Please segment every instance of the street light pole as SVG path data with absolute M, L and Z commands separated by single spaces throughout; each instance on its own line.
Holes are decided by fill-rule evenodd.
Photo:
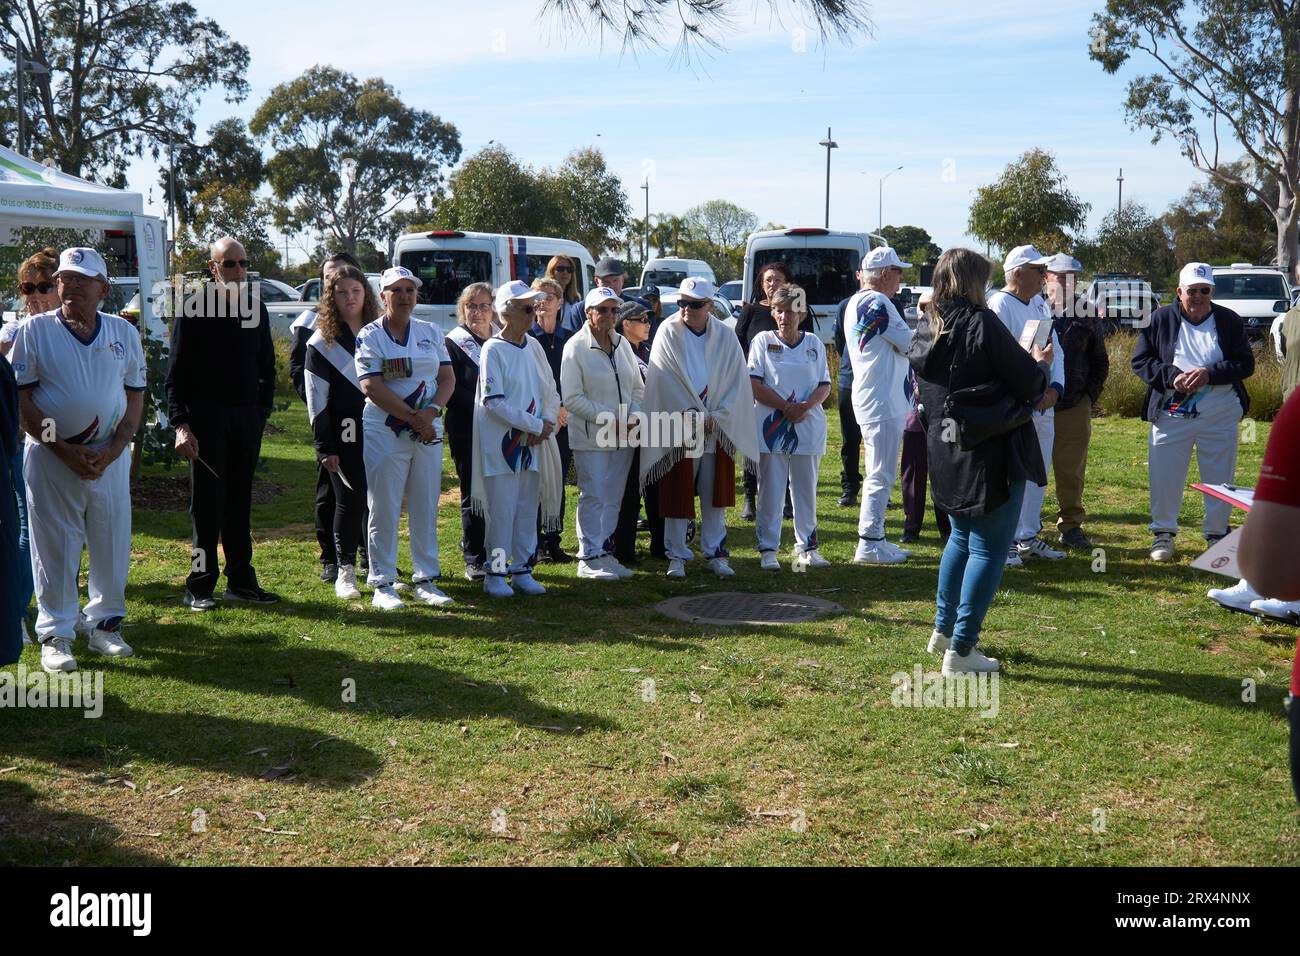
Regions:
M 17 140 L 18 152 L 25 156 L 27 152 L 25 141 L 25 103 L 24 60 L 22 42 L 16 39 L 15 48 L 17 107 Z
M 1122 174 L 1122 167 L 1117 178 L 1118 192 L 1117 217 L 1122 216 L 1122 186 L 1124 178 Z
M 831 128 L 828 127 L 827 135 L 825 140 L 819 142 L 819 145 L 825 148 L 827 152 L 826 163 L 825 208 L 825 228 L 829 229 L 830 174 L 831 158 L 831 150 L 838 147 L 831 137 Z
M 883 231 L 883 182 L 894 173 L 904 168 L 902 164 L 879 179 L 878 200 L 878 232 Z
M 643 264 L 648 261 L 648 241 L 649 219 L 649 183 L 647 178 L 640 187 L 645 193 L 645 217 L 643 221 Z

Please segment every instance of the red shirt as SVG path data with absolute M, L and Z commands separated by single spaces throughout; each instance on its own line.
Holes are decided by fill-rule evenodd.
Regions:
M 1259 478 L 1254 491 L 1255 499 L 1287 505 L 1300 508 L 1300 389 L 1298 389 L 1283 406 L 1273 423 Z

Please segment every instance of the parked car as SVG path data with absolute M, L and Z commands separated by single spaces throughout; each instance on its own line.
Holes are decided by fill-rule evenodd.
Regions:
M 745 256 L 742 297 L 745 301 L 754 301 L 754 277 L 765 264 L 781 260 L 791 271 L 797 284 L 805 290 L 817 335 L 828 345 L 833 339 L 835 316 L 839 302 L 859 289 L 855 274 L 871 244 L 866 233 L 843 232 L 814 227 L 754 232 L 748 237 Z
M 1080 299 L 1084 308 L 1099 320 L 1105 333 L 1110 334 L 1121 329 L 1134 329 L 1147 327 L 1151 314 L 1160 304 L 1159 297 L 1155 294 L 1149 281 L 1143 276 L 1135 274 L 1109 273 L 1097 273 L 1085 288 Z
M 661 257 L 652 259 L 644 267 L 640 282 L 641 286 L 653 284 L 661 288 L 678 288 L 687 277 L 701 277 L 707 279 L 716 286 L 716 280 L 714 272 L 707 262 L 697 259 Z
M 1273 266 L 1257 266 L 1246 263 L 1235 263 L 1227 267 L 1214 267 L 1212 271 L 1215 285 L 1214 302 L 1236 312 L 1242 318 L 1249 338 L 1262 342 L 1268 335 L 1277 317 L 1286 313 L 1291 305 L 1290 287 L 1283 272 Z
M 919 317 L 919 309 L 918 305 L 920 297 L 925 293 L 932 293 L 932 287 L 927 285 L 904 286 L 900 291 L 900 296 L 904 297 L 906 304 L 903 317 L 908 324 L 915 327 Z
M 718 293 L 730 301 L 733 307 L 733 313 L 738 319 L 743 303 L 742 295 L 743 281 L 738 279 L 727 282 L 722 285 L 718 288 Z
M 299 299 L 303 309 L 314 309 L 319 301 L 321 290 L 321 281 L 320 277 L 314 277 L 301 284 L 297 289 L 299 295 Z M 376 297 L 380 295 L 380 285 L 381 273 L 374 273 L 366 272 L 366 278 Z
M 712 314 L 721 321 L 729 328 L 734 329 L 736 324 L 736 316 L 733 312 L 733 303 L 721 294 L 716 294 L 713 298 L 714 304 Z M 678 302 L 680 291 L 663 292 L 661 299 L 663 318 L 666 319 L 678 312 L 680 308 Z

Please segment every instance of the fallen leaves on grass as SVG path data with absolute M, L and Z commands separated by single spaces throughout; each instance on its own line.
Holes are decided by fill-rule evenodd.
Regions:
M 268 768 L 259 775 L 259 780 L 268 781 L 278 779 L 283 777 L 288 774 L 294 765 L 294 761 L 292 758 L 280 764 L 274 765 Z

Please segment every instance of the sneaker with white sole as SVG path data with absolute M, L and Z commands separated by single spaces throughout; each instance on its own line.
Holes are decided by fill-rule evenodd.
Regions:
M 1005 563 L 1005 567 L 1019 567 L 1023 566 L 1023 561 L 1015 542 L 1010 546 Z
M 488 573 L 483 580 L 484 593 L 489 597 L 502 598 L 512 597 L 514 592 L 504 576 Z
M 1206 596 L 1210 599 L 1230 610 L 1247 613 L 1251 613 L 1253 603 L 1261 601 L 1265 598 L 1253 589 L 1244 578 L 1234 585 L 1226 588 L 1213 588 L 1206 591 Z
M 893 565 L 903 563 L 908 559 L 900 553 L 898 549 L 889 547 L 883 539 L 872 541 L 860 538 L 853 560 L 854 564 Z
M 619 576 L 612 570 L 605 568 L 600 557 L 591 559 L 579 559 L 577 563 L 576 576 L 583 579 L 606 581 L 617 580 Z
M 510 583 L 515 590 L 527 595 L 541 595 L 546 592 L 546 588 L 534 578 L 531 572 L 512 574 Z
M 453 605 L 455 600 L 446 594 L 431 580 L 425 580 L 414 583 L 414 596 L 416 600 L 429 606 L 440 607 Z
M 72 643 L 71 639 L 54 637 L 41 643 L 41 665 L 44 670 L 49 673 L 72 672 L 77 670 L 77 663 L 72 654 L 71 647 Z
M 600 567 L 605 570 L 613 573 L 620 579 L 629 579 L 635 576 L 635 572 L 616 559 L 613 554 L 605 554 L 599 561 Z
M 685 564 L 685 560 L 678 558 L 673 558 L 669 560 L 669 565 L 665 575 L 671 578 L 681 579 L 686 577 Z
M 776 552 L 771 550 L 761 551 L 760 564 L 760 568 L 769 571 L 780 571 L 780 564 Z
M 934 655 L 938 655 L 945 654 L 948 650 L 951 642 L 949 637 L 937 630 L 933 630 L 927 645 L 927 652 Z
M 1066 553 L 1052 548 L 1039 535 L 1032 538 L 1017 542 L 1015 546 L 1022 559 L 1029 557 L 1055 561 L 1065 559 Z
M 356 569 L 354 565 L 340 565 L 334 582 L 336 597 L 343 600 L 355 600 L 361 598 L 361 593 L 357 585 L 356 576 Z
M 816 548 L 796 554 L 796 563 L 802 563 L 805 567 L 818 568 L 822 568 L 831 566 L 831 562 L 823 557 Z
M 1175 534 L 1168 532 L 1157 532 L 1154 537 L 1153 543 L 1149 551 L 1150 561 L 1164 563 L 1173 561 L 1176 554 L 1174 542 Z
M 372 600 L 372 605 L 381 610 L 388 611 L 402 608 L 404 604 L 392 584 L 375 587 Z
M 1250 609 L 1253 613 L 1289 624 L 1300 623 L 1300 601 L 1292 601 L 1288 602 L 1277 599 L 1261 599 L 1251 603 Z
M 734 576 L 735 572 L 731 567 L 725 557 L 716 557 L 709 560 L 707 566 L 711 570 L 720 578 L 725 578 Z
M 984 655 L 978 648 L 972 648 L 968 654 L 962 656 L 950 647 L 944 652 L 941 673 L 945 676 L 967 673 L 989 673 L 999 671 L 1000 667 L 998 660 Z
M 116 617 L 107 619 L 96 624 L 89 634 L 88 645 L 90 650 L 101 655 L 116 657 L 128 657 L 133 656 L 133 648 L 122 639 L 122 617 Z

